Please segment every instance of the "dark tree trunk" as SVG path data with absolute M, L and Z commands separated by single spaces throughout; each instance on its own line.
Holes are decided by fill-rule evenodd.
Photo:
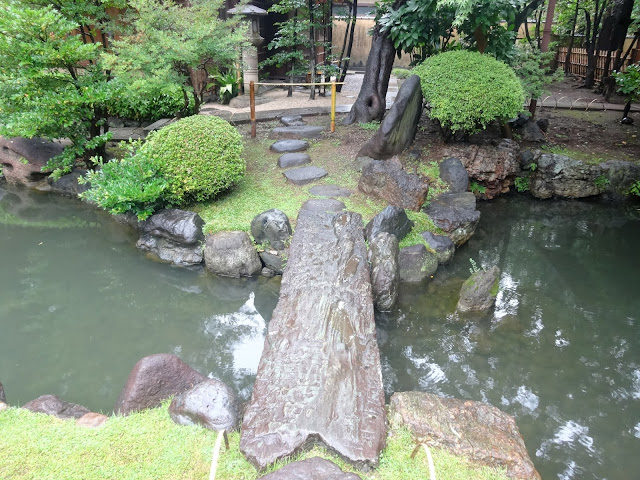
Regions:
M 310 49 L 310 58 L 309 67 L 311 74 L 311 81 L 312 85 L 310 93 L 310 99 L 313 100 L 315 99 L 315 94 L 316 88 L 315 83 L 316 77 L 315 73 L 316 67 L 316 50 L 315 27 L 315 19 L 314 8 L 315 2 L 312 0 L 308 0 L 309 15 L 310 25 L 309 29 Z
M 570 71 L 570 59 L 572 51 L 573 46 L 575 41 L 575 32 L 579 10 L 580 0 L 576 0 L 576 6 L 573 17 L 572 22 L 572 27 L 570 41 L 565 58 L 564 71 L 565 76 L 569 75 Z
M 591 25 L 591 35 L 586 35 L 587 42 L 586 49 L 588 58 L 584 84 L 583 88 L 593 88 L 595 84 L 595 75 L 597 60 L 595 46 L 596 48 L 599 30 L 603 15 L 607 4 L 607 0 L 602 0 L 602 2 L 596 0 L 593 21 Z M 587 19 L 587 34 L 589 31 L 589 15 L 585 12 Z
M 352 14 L 351 12 L 352 19 L 351 28 L 349 34 L 349 38 L 347 50 L 346 55 L 347 58 L 342 66 L 342 70 L 340 76 L 338 80 L 340 83 L 336 88 L 339 93 L 343 87 L 342 83 L 345 79 L 350 61 L 350 59 L 353 43 L 355 29 L 357 16 L 357 0 L 353 0 L 352 5 Z M 345 29 L 345 41 L 346 39 L 347 32 Z M 342 63 L 342 56 L 341 61 Z
M 522 10 L 518 11 L 515 16 L 514 21 L 514 31 L 518 31 L 520 26 L 527 23 L 528 17 L 545 3 L 545 0 L 534 0 L 529 3 L 523 6 Z M 527 39 L 530 40 L 530 36 L 531 35 L 527 34 Z
M 537 17 L 536 24 L 535 32 L 537 43 L 538 50 L 539 49 L 541 49 L 541 43 L 542 37 L 540 33 L 542 20 L 543 10 L 541 9 Z
M 345 124 L 360 123 L 365 123 L 383 118 L 386 108 L 386 95 L 390 76 L 396 52 L 392 42 L 387 35 L 380 32 L 380 26 L 376 25 L 373 32 L 371 49 L 368 56 L 364 78 L 359 94 L 348 116 L 344 121 Z
M 623 113 L 623 118 L 625 118 L 627 117 L 629 113 L 631 108 L 631 103 L 633 102 L 627 102 L 624 108 Z
M 608 101 L 615 88 L 615 81 L 610 75 L 612 52 L 616 52 L 613 69 L 617 71 L 620 67 L 619 60 L 621 57 L 628 29 L 631 23 L 634 0 L 616 0 L 613 5 L 611 15 L 607 20 L 610 25 L 608 37 L 606 41 L 607 53 L 607 57 L 602 78 L 601 87 L 602 92 Z M 604 26 L 602 31 L 600 36 L 604 35 Z

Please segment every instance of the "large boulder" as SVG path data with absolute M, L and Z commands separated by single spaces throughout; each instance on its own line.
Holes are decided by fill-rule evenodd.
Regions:
M 262 264 L 249 236 L 246 232 L 238 231 L 225 231 L 207 235 L 204 252 L 206 268 L 211 272 L 218 275 L 233 277 L 250 276 L 258 275 L 261 272 Z
M 204 238 L 202 230 L 204 221 L 197 213 L 178 209 L 165 209 L 151 216 L 144 221 L 140 223 L 140 228 L 145 232 L 157 237 L 163 238 L 179 244 L 192 245 L 201 242 Z
M 204 258 L 203 253 L 203 249 L 200 244 L 190 245 L 179 244 L 165 238 L 153 235 L 148 233 L 143 233 L 136 244 L 136 247 L 149 252 L 156 257 L 165 262 L 183 266 L 196 265 L 201 264 Z
M 614 160 L 610 160 L 599 164 L 603 175 L 607 178 L 608 182 L 606 189 L 607 193 L 617 196 L 626 196 L 630 188 L 635 182 L 640 180 L 640 165 L 626 161 Z
M 220 380 L 216 379 L 205 379 L 190 389 L 175 396 L 169 407 L 169 413 L 173 421 L 181 425 L 201 425 L 208 429 L 218 431 L 225 430 L 229 431 L 237 428 L 238 424 L 240 405 L 237 397 L 233 390 Z
M 449 237 L 445 235 L 438 235 L 431 232 L 423 232 L 422 235 L 426 243 L 427 250 L 436 255 L 439 264 L 447 264 L 453 256 L 455 252 L 455 245 Z
M 275 274 L 281 275 L 284 271 L 286 264 L 288 253 L 288 251 L 284 250 L 280 251 L 274 250 L 266 250 L 259 253 L 260 258 L 265 267 L 272 271 Z
M 537 165 L 530 175 L 529 184 L 531 194 L 537 198 L 546 199 L 554 196 L 568 198 L 580 198 L 598 195 L 602 191 L 597 184 L 596 179 L 602 175 L 602 168 L 598 165 L 593 165 L 558 154 L 541 154 L 535 162 Z
M 292 230 L 289 219 L 285 213 L 277 209 L 272 209 L 255 216 L 251 223 L 251 234 L 257 244 L 262 244 L 266 243 L 276 250 L 284 250 L 286 247 L 292 234 Z
M 460 297 L 457 306 L 458 311 L 462 312 L 481 311 L 487 310 L 491 308 L 495 302 L 499 287 L 500 270 L 496 265 L 487 270 L 480 270 L 472 274 L 464 283 L 460 292 Z
M 54 395 L 43 395 L 25 404 L 22 408 L 29 410 L 35 413 L 42 413 L 55 416 L 62 419 L 78 419 L 91 411 L 82 405 L 66 402 Z
M 291 463 L 273 473 L 267 474 L 258 480 L 360 480 L 361 477 L 353 473 L 344 473 L 337 465 L 330 461 L 319 457 L 313 457 L 308 459 Z
M 469 176 L 461 160 L 456 157 L 449 157 L 441 162 L 439 166 L 440 173 L 440 177 L 448 186 L 448 193 L 460 193 L 468 191 L 469 185 Z
M 80 184 L 78 180 L 86 175 L 87 171 L 82 169 L 76 169 L 54 181 L 49 177 L 48 181 L 52 191 L 67 196 L 76 197 L 80 194 L 88 190 L 91 186 L 89 183 Z
M 476 197 L 470 192 L 455 194 L 443 194 L 433 199 L 425 210 L 425 213 L 429 216 L 436 226 L 443 230 L 447 235 L 458 247 L 466 242 L 474 233 L 481 214 L 476 208 Z
M 375 307 L 380 311 L 390 311 L 395 304 L 398 292 L 399 276 L 398 258 L 399 252 L 398 240 L 395 235 L 385 232 L 381 232 L 372 239 L 369 244 L 369 252 L 368 257 L 370 265 L 372 290 Z
M 12 184 L 20 184 L 28 186 L 35 186 L 45 184 L 50 171 L 43 170 L 50 159 L 62 153 L 63 145 L 41 138 L 33 138 L 29 139 L 20 137 L 10 138 L 0 137 L 0 163 L 4 175 L 7 181 Z
M 546 137 L 538 123 L 532 120 L 530 120 L 524 124 L 522 128 L 522 140 L 532 142 L 546 142 Z
M 376 237 L 380 233 L 385 232 L 393 235 L 400 241 L 410 232 L 414 224 L 408 217 L 404 209 L 396 206 L 391 205 L 386 207 L 383 211 L 376 215 L 366 226 L 364 232 L 366 239 L 370 241 Z
M 386 161 L 374 160 L 364 167 L 357 187 L 365 194 L 372 195 L 387 201 L 388 204 L 418 212 L 426 200 L 429 188 L 427 180 L 417 175 L 408 173 L 403 168 L 401 163 L 396 158 Z
M 400 249 L 398 258 L 399 276 L 401 282 L 408 282 L 412 283 L 421 282 L 432 276 L 436 272 L 438 265 L 438 260 L 436 256 L 428 251 L 424 244 L 417 244 Z
M 524 442 L 513 417 L 490 405 L 480 402 L 439 397 L 433 394 L 418 392 L 395 393 L 391 398 L 389 409 L 389 420 L 392 428 L 407 428 L 414 438 L 429 441 L 429 445 L 447 450 L 456 455 L 461 456 L 476 464 L 506 469 L 507 475 L 511 478 L 525 480 L 540 480 L 540 476 L 536 470 L 528 454 Z
M 365 156 L 380 160 L 385 160 L 405 150 L 414 140 L 423 107 L 423 97 L 420 82 L 420 78 L 416 75 L 412 75 L 402 85 L 392 106 L 384 118 L 380 127 L 369 141 L 362 146 L 357 156 L 361 157 Z
M 138 361 L 130 373 L 126 383 L 117 401 L 114 409 L 114 413 L 125 415 L 135 411 L 159 406 L 163 400 L 187 390 L 207 378 L 192 368 L 175 355 L 169 354 L 154 354 L 144 357 Z

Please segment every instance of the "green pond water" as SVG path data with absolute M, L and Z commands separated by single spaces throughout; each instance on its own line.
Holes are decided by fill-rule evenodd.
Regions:
M 638 288 L 640 215 L 636 208 L 588 202 L 553 201 L 539 202 L 520 196 L 480 204 L 482 218 L 476 234 L 430 284 L 402 288 L 397 311 L 376 316 L 386 392 L 418 390 L 488 402 L 515 416 L 531 456 L 543 479 L 636 479 L 640 468 L 640 297 Z M 136 234 L 105 215 L 74 200 L 0 186 L 0 376 L 10 404 L 20 405 L 42 394 L 53 394 L 96 410 L 110 412 L 133 364 L 144 355 L 161 352 L 175 353 L 198 370 L 231 384 L 243 399 L 249 399 L 266 327 L 278 297 L 279 279 L 258 278 L 237 280 L 213 277 L 199 269 L 177 268 L 152 261 L 134 246 Z M 483 316 L 455 314 L 458 289 L 469 274 L 469 257 L 485 268 L 496 263 L 502 270 L 496 310 Z

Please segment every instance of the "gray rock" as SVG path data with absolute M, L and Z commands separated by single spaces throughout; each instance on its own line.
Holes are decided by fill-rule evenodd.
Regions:
M 245 412 L 240 443 L 240 449 L 247 459 L 260 470 L 278 460 L 291 455 L 320 439 L 330 449 L 353 463 L 374 466 L 386 439 L 384 397 L 379 353 L 375 335 L 375 324 L 368 263 L 360 215 L 348 212 L 332 213 L 312 206 L 323 201 L 311 200 L 300 211 L 290 248 L 288 263 L 282 279 L 280 298 L 272 316 L 250 403 Z
M 547 119 L 538 119 L 536 122 L 541 131 L 546 133 L 548 130 L 549 124 L 549 120 Z
M 79 184 L 78 179 L 84 176 L 87 172 L 86 170 L 76 169 L 70 173 L 59 178 L 58 180 L 54 181 L 49 178 L 47 179 L 51 187 L 51 191 L 67 196 L 76 197 L 90 188 L 90 183 Z
M 165 209 L 151 216 L 144 221 L 140 223 L 140 228 L 145 232 L 157 237 L 164 238 L 178 244 L 191 245 L 201 242 L 204 238 L 202 230 L 204 221 L 197 213 L 178 209 Z
M 163 400 L 187 390 L 207 378 L 192 368 L 175 355 L 169 354 L 155 354 L 144 357 L 136 363 L 129 375 L 126 383 L 116 403 L 114 410 L 116 414 L 126 415 L 132 412 L 159 406 Z
M 182 266 L 197 265 L 202 263 L 204 259 L 202 245 L 198 244 L 192 245 L 186 245 L 180 244 L 162 237 L 155 236 L 148 233 L 143 233 L 137 242 L 135 247 L 149 252 L 161 260 L 173 264 Z
M 278 162 L 278 166 L 281 168 L 289 168 L 303 165 L 311 163 L 311 159 L 308 154 L 302 153 L 296 152 L 298 153 L 286 153 L 279 157 Z
M 626 196 L 630 188 L 636 181 L 640 180 L 640 165 L 629 162 L 617 160 L 610 160 L 599 164 L 602 172 L 609 182 L 605 189 L 608 193 Z
M 275 274 L 279 275 L 283 274 L 286 263 L 286 257 L 284 256 L 284 252 L 270 251 L 265 251 L 259 253 L 260 258 L 265 266 Z
M 301 210 L 308 210 L 314 212 L 319 212 L 336 213 L 346 208 L 345 204 L 339 200 L 331 199 L 309 199 L 302 205 Z
M 525 480 L 540 480 L 540 476 L 533 465 L 514 418 L 492 406 L 481 402 L 440 397 L 434 394 L 418 392 L 403 392 L 394 394 L 391 398 L 389 408 L 389 419 L 392 429 L 407 428 L 414 438 L 429 439 L 430 445 L 447 450 L 457 456 L 467 459 L 475 464 L 501 468 L 505 468 L 509 477 Z
M 517 117 L 513 119 L 508 122 L 511 127 L 514 128 L 520 128 L 524 126 L 529 120 L 531 116 L 525 113 L 519 113 Z
M 417 75 L 411 75 L 403 84 L 399 90 L 395 100 L 382 122 L 380 127 L 368 142 L 364 144 L 358 153 L 358 157 L 367 156 L 379 160 L 384 160 L 400 153 L 410 146 L 415 137 L 419 120 L 423 109 L 423 100 L 420 79 Z
M 0 137 L 0 163 L 5 178 L 9 184 L 19 184 L 33 187 L 46 183 L 45 179 L 51 171 L 42 171 L 48 161 L 63 152 L 63 145 L 41 138 L 28 139 L 20 137 L 10 138 Z
M 457 306 L 458 311 L 463 312 L 482 311 L 490 309 L 495 302 L 499 286 L 500 270 L 496 265 L 487 270 L 480 270 L 472 274 L 464 283 L 460 292 L 460 297 Z
M 288 115 L 280 118 L 280 121 L 283 125 L 288 126 L 300 126 L 305 124 L 301 115 Z
M 373 160 L 375 160 L 370 157 L 366 156 L 360 156 L 362 157 L 357 157 L 355 161 L 354 166 L 355 171 L 362 172 Z
M 398 259 L 399 253 L 398 240 L 395 235 L 384 232 L 381 232 L 370 241 L 369 248 L 369 260 L 371 272 L 371 281 L 375 307 L 380 311 L 390 311 L 395 304 L 397 298 L 399 281 L 399 274 Z
M 336 465 L 331 461 L 318 457 L 312 457 L 312 458 L 291 463 L 273 473 L 263 476 L 258 480 L 359 480 L 362 478 L 353 473 L 345 473 Z
M 445 264 L 449 262 L 455 253 L 455 245 L 449 237 L 444 235 L 437 235 L 430 232 L 422 232 L 422 236 L 427 244 L 427 250 L 436 255 L 439 264 Z
M 438 266 L 438 260 L 435 255 L 427 251 L 426 247 L 422 244 L 418 244 L 400 249 L 398 259 L 399 273 L 400 281 L 403 282 L 415 283 L 423 281 L 435 274 Z
M 536 160 L 537 168 L 531 173 L 529 181 L 530 191 L 534 197 L 543 199 L 550 198 L 554 196 L 568 198 L 580 198 L 598 195 L 601 191 L 596 184 L 596 179 L 604 173 L 600 165 L 590 165 L 563 155 L 551 154 L 543 154 Z
M 546 142 L 546 137 L 541 129 L 537 123 L 533 121 L 529 121 L 522 127 L 522 140 L 532 142 Z
M 22 408 L 29 410 L 35 413 L 42 413 L 60 418 L 61 419 L 78 419 L 91 411 L 84 406 L 67 402 L 54 395 L 43 395 L 25 404 Z
M 405 210 L 402 208 L 390 205 L 386 207 L 383 211 L 376 215 L 365 227 L 365 238 L 370 241 L 376 237 L 380 232 L 386 232 L 393 235 L 400 241 L 410 232 L 414 224 L 407 216 Z
M 383 199 L 389 204 L 419 212 L 426 199 L 429 188 L 428 182 L 419 176 L 405 172 L 400 162 L 393 159 L 386 161 L 373 160 L 364 168 L 357 187 L 364 193 Z
M 432 220 L 436 226 L 443 230 L 455 244 L 458 247 L 466 242 L 473 234 L 480 218 L 480 213 L 476 208 L 476 198 L 471 192 L 455 194 L 444 194 L 437 197 L 431 201 L 425 212 Z
M 312 195 L 326 197 L 349 197 L 352 193 L 352 191 L 346 188 L 341 187 L 337 185 L 318 185 L 310 188 L 309 193 Z
M 319 126 L 304 125 L 298 126 L 275 127 L 270 133 L 270 138 L 289 139 L 314 139 L 320 137 L 325 129 L 325 127 Z
M 277 273 L 273 270 L 267 267 L 263 267 L 263 268 L 261 271 L 261 275 L 267 278 L 271 278 L 275 276 L 276 274 Z
M 272 209 L 255 216 L 251 223 L 251 234 L 257 244 L 262 244 L 266 243 L 274 249 L 279 250 L 284 250 L 292 234 L 292 230 L 289 219 L 285 213 L 277 209 Z
M 535 157 L 533 152 L 531 150 L 527 149 L 522 151 L 521 150 L 521 155 L 520 166 L 522 170 L 530 170 L 531 166 L 531 164 L 535 162 L 534 161 Z
M 217 275 L 233 277 L 250 276 L 258 275 L 262 268 L 262 264 L 258 255 L 249 236 L 246 232 L 238 231 L 225 231 L 207 235 L 204 252 L 206 269 Z
M 0 383 L 0 402 L 5 403 L 6 403 L 6 398 L 3 386 L 1 382 Z
M 270 146 L 270 150 L 277 153 L 298 152 L 306 150 L 309 148 L 309 143 L 305 141 L 301 140 L 281 140 L 274 143 Z
M 306 167 L 301 167 L 285 171 L 283 174 L 287 179 L 289 181 L 299 186 L 305 185 L 321 179 L 327 175 L 327 171 L 322 168 L 315 166 L 308 166 Z
M 205 379 L 190 389 L 176 395 L 169 406 L 169 413 L 173 421 L 181 425 L 201 425 L 208 429 L 218 431 L 224 430 L 228 431 L 235 430 L 238 426 L 240 406 L 237 396 L 229 386 L 217 379 Z
M 450 157 L 441 162 L 440 167 L 440 177 L 449 187 L 448 189 L 449 193 L 459 193 L 466 192 L 469 187 L 469 176 L 461 160 L 455 157 Z

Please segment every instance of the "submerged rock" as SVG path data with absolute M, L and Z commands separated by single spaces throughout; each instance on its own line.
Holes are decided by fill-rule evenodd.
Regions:
M 42 413 L 55 416 L 61 419 L 76 419 L 80 418 L 91 411 L 89 409 L 81 405 L 67 402 L 54 395 L 43 395 L 25 404 L 22 408 L 29 410 L 35 413 Z
M 258 255 L 249 236 L 246 232 L 238 231 L 225 231 L 207 235 L 204 252 L 206 269 L 217 275 L 233 277 L 250 276 L 259 275 L 262 268 L 262 264 Z
M 191 245 L 201 242 L 204 238 L 202 230 L 205 221 L 196 213 L 189 211 L 177 209 L 165 209 L 151 216 L 144 221 L 139 223 L 141 230 L 154 236 L 164 238 L 178 244 Z
M 423 281 L 435 274 L 438 266 L 438 260 L 435 255 L 427 251 L 426 246 L 422 244 L 418 244 L 400 249 L 398 259 L 399 273 L 400 281 L 414 283 Z
M 372 291 L 374 300 L 375 307 L 380 311 L 388 311 L 392 309 L 395 304 L 398 292 L 399 276 L 398 257 L 399 253 L 398 240 L 395 235 L 385 232 L 381 232 L 370 241 L 368 258 L 370 263 Z
M 458 311 L 462 312 L 481 311 L 487 310 L 491 308 L 495 302 L 499 286 L 500 270 L 496 265 L 487 270 L 480 270 L 472 274 L 464 283 L 460 292 L 460 297 L 457 306 Z
M 312 458 L 291 463 L 282 468 L 277 471 L 259 478 L 259 480 L 359 480 L 362 478 L 353 473 L 344 473 L 337 465 L 330 461 L 319 457 L 312 457 Z
M 169 407 L 169 413 L 173 421 L 181 425 L 201 425 L 208 429 L 218 431 L 225 430 L 229 431 L 237 428 L 240 408 L 238 399 L 232 389 L 218 379 L 205 379 L 190 389 L 175 396 Z
M 47 180 L 49 182 L 52 191 L 67 196 L 76 197 L 87 190 L 92 186 L 88 183 L 79 184 L 78 179 L 87 174 L 87 170 L 77 169 L 70 173 L 61 177 L 57 180 L 53 181 L 50 176 Z
M 203 253 L 203 248 L 200 244 L 190 245 L 179 244 L 168 239 L 152 235 L 148 233 L 144 233 L 136 243 L 136 247 L 149 252 L 161 260 L 172 264 L 185 266 L 202 264 L 204 258 Z

